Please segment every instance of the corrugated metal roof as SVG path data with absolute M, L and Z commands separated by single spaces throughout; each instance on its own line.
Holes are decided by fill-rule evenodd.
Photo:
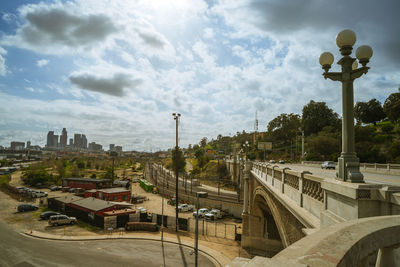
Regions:
M 112 180 L 110 179 L 101 179 L 85 178 L 64 178 L 63 180 L 69 181 L 73 181 L 90 182 L 98 183 L 105 182 L 112 182 Z
M 117 187 L 119 188 L 111 188 L 99 189 L 96 191 L 107 193 L 116 193 L 125 192 L 129 192 L 131 191 L 125 188 Z
M 72 195 L 64 195 L 66 196 L 57 197 L 54 199 L 60 202 L 65 203 L 65 204 L 77 201 L 83 199 L 83 198 L 78 196 Z
M 86 208 L 93 211 L 99 211 L 110 207 L 115 206 L 115 204 L 108 201 L 106 201 L 91 197 L 87 198 L 85 198 L 74 202 L 73 204 L 81 207 Z

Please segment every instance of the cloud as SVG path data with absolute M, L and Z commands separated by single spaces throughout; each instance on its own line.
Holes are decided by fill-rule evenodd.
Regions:
M 73 74 L 69 76 L 69 81 L 73 84 L 82 89 L 106 94 L 121 97 L 127 94 L 126 93 L 125 88 L 132 88 L 137 86 L 142 83 L 142 79 L 133 79 L 130 75 L 122 73 L 115 73 L 111 78 L 106 78 L 98 77 L 92 74 L 84 73 L 80 74 Z
M 20 9 L 21 15 L 26 19 L 26 23 L 18 29 L 16 35 L 12 36 L 4 36 L 2 43 L 9 45 L 13 45 L 24 48 L 29 49 L 43 53 L 61 53 L 60 48 L 65 49 L 75 49 L 94 46 L 100 42 L 104 42 L 107 38 L 118 31 L 112 20 L 107 15 L 101 14 L 77 14 L 68 12 L 64 6 L 47 6 L 40 4 L 36 6 L 32 5 L 26 6 Z
M 4 57 L 2 55 L 8 54 L 7 53 L 7 51 L 1 47 L 0 48 L 0 74 L 1 76 L 5 76 L 7 72 L 6 62 Z
M 38 67 L 42 67 L 48 64 L 50 61 L 46 59 L 42 59 L 37 61 L 37 65 Z
M 30 87 L 25 87 L 26 90 L 32 92 L 36 91 L 33 89 L 35 88 Z
M 146 44 L 151 46 L 155 48 L 163 48 L 166 44 L 166 43 L 163 38 L 162 35 L 158 34 L 155 32 L 147 32 L 139 31 L 138 34 L 140 37 Z

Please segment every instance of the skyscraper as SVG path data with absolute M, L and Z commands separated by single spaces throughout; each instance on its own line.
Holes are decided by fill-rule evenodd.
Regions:
M 81 148 L 85 148 L 86 150 L 87 146 L 87 139 L 85 135 L 83 134 L 82 133 L 81 142 Z
M 73 138 L 70 138 L 69 141 L 69 146 L 72 147 L 74 146 L 74 143 Z
M 74 147 L 76 148 L 80 148 L 81 146 L 81 134 L 74 134 Z
M 59 141 L 58 143 L 59 137 L 59 135 L 53 135 L 53 147 L 58 147 Z
M 66 128 L 63 128 L 62 133 L 60 137 L 60 146 L 62 147 L 66 147 L 67 145 L 67 140 L 68 140 Z
M 50 147 L 54 147 L 53 142 L 54 144 L 54 131 L 49 131 L 47 135 L 47 142 L 46 146 L 49 148 Z

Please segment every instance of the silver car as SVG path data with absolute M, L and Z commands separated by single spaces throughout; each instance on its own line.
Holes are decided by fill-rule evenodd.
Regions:
M 335 162 L 331 161 L 326 161 L 322 163 L 321 166 L 322 169 L 335 169 Z
M 76 223 L 77 219 L 75 217 L 71 217 L 64 215 L 52 215 L 54 216 L 50 216 L 48 223 L 49 225 L 54 226 L 68 224 L 72 224 Z

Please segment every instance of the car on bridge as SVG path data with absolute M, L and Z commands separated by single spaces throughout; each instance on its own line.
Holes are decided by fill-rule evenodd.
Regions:
M 335 163 L 332 161 L 326 161 L 322 163 L 321 166 L 322 169 L 335 169 Z
M 221 211 L 217 209 L 212 209 L 212 210 L 204 215 L 205 219 L 213 220 L 220 219 L 224 216 L 223 215 Z
M 181 204 L 179 205 L 178 206 L 178 211 L 180 212 L 184 212 L 193 211 L 194 207 L 193 205 L 185 204 Z

